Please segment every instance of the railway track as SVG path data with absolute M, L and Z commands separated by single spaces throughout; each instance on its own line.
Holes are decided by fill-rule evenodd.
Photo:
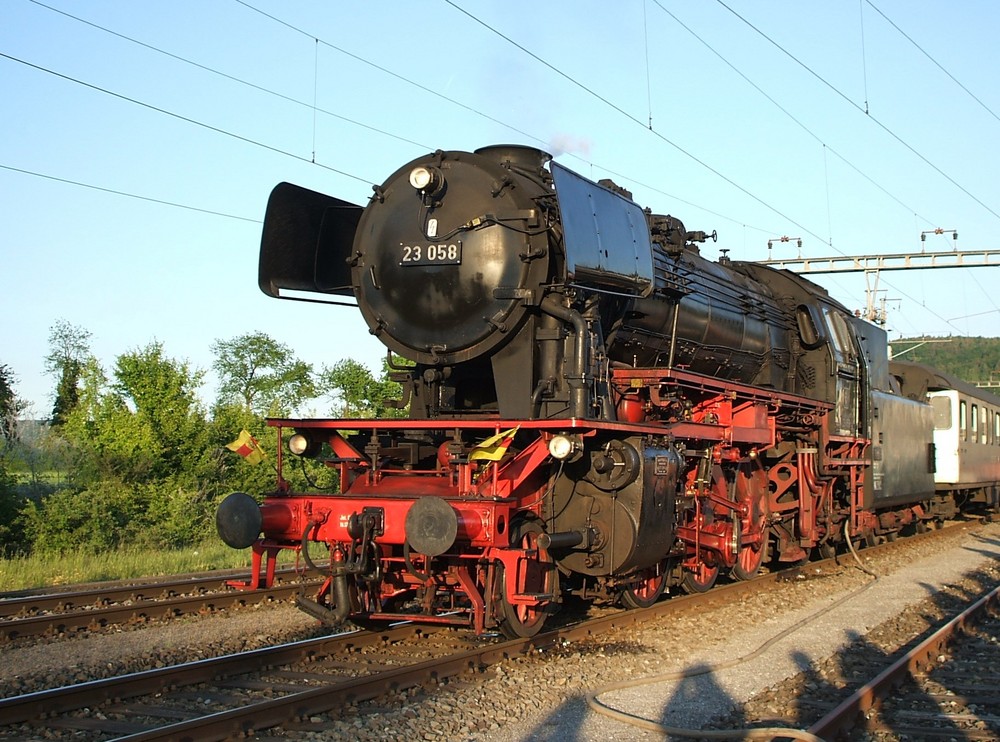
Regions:
M 984 564 L 983 568 L 929 592 L 929 597 L 906 608 L 826 658 L 812 660 L 806 669 L 737 705 L 730 715 L 710 722 L 711 730 L 787 729 L 789 734 L 774 739 L 886 742 L 929 740 L 1000 740 L 1000 578 L 994 564 Z M 919 590 L 928 590 L 929 586 L 921 583 Z
M 0 641 L 88 631 L 117 625 L 203 614 L 218 610 L 259 603 L 289 599 L 297 591 L 318 581 L 293 581 L 296 575 L 291 569 L 280 575 L 273 589 L 256 591 L 236 591 L 225 584 L 232 576 L 209 575 L 139 583 L 134 582 L 44 593 L 20 594 L 0 599 Z
M 997 587 L 942 625 L 930 635 L 879 672 L 808 730 L 825 739 L 846 739 L 861 729 L 869 734 L 869 739 L 886 742 L 904 739 L 1000 740 L 1000 667 L 996 662 L 1000 649 L 1000 587 Z
M 654 619 L 696 610 L 710 603 L 731 600 L 789 577 L 787 571 L 717 588 L 709 593 L 680 597 L 639 611 L 608 610 L 603 616 L 549 631 L 530 639 L 507 641 L 477 639 L 471 632 L 405 624 L 382 631 L 363 631 L 326 637 L 4 699 L 0 699 L 0 737 L 16 738 L 45 730 L 64 730 L 67 739 L 84 734 L 93 739 L 223 739 L 245 735 L 275 726 L 309 728 L 308 717 L 462 674 L 480 672 L 498 662 Z
M 471 634 L 453 630 L 403 625 L 380 631 L 365 631 L 326 637 L 9 698 L 0 700 L 0 738 L 16 738 L 60 734 L 65 738 L 112 739 L 221 739 L 250 735 L 279 725 L 287 731 L 322 731 L 326 723 L 364 700 L 416 692 L 408 689 L 440 683 L 457 675 L 483 673 L 490 665 L 622 629 L 647 620 L 671 617 L 739 599 L 781 581 L 796 578 L 796 571 L 786 571 L 724 586 L 704 594 L 680 597 L 638 611 L 610 611 L 599 618 L 556 629 L 529 640 L 506 641 L 475 639 Z M 839 569 L 833 560 L 808 564 L 808 570 Z

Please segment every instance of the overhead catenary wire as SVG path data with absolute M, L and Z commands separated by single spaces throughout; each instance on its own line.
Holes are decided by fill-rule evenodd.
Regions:
M 703 159 L 691 152 L 657 130 L 649 127 L 638 118 L 607 98 L 598 93 L 492 26 L 460 6 L 452 0 L 443 0 L 448 4 L 475 22 L 522 51 L 568 81 L 619 113 L 627 119 L 649 131 L 656 137 L 686 157 L 715 175 L 750 198 L 795 226 L 822 241 L 822 237 L 776 207 L 723 173 Z
M 675 195 L 668 193 L 657 188 L 641 182 L 636 181 L 625 174 L 615 172 L 606 168 L 602 168 L 608 172 L 624 178 L 632 182 L 635 182 L 642 186 L 654 191 L 660 193 L 696 208 L 703 209 L 708 212 L 716 215 L 721 218 L 728 219 L 738 224 L 743 224 L 746 228 L 764 232 L 777 233 L 773 230 L 765 229 L 755 226 L 746 224 L 745 220 L 736 219 L 732 217 L 709 209 L 696 203 L 681 199 Z M 224 129 L 220 129 L 186 117 L 175 114 L 169 111 L 163 110 L 161 112 L 190 122 L 219 132 L 231 136 L 247 141 L 258 146 L 264 147 L 283 154 L 289 155 L 304 162 L 310 162 L 309 157 L 303 157 L 293 152 L 288 152 L 279 148 L 272 147 L 264 142 L 259 142 L 239 135 Z M 314 45 L 324 44 L 337 51 L 346 54 L 367 64 L 369 64 L 383 72 L 393 75 L 399 79 L 411 84 L 416 84 L 424 90 L 431 93 L 436 93 L 425 86 L 421 86 L 413 81 L 406 78 L 406 77 L 390 71 L 385 68 L 368 61 L 359 56 L 345 50 L 341 48 L 323 41 L 315 36 L 306 32 L 296 28 L 295 30 L 307 36 Z M 124 96 L 113 93 L 98 86 L 94 86 L 81 80 L 73 80 L 75 81 L 106 93 L 116 95 L 124 100 L 130 100 L 135 103 L 146 106 L 152 110 L 159 110 L 156 106 L 129 98 L 128 96 Z M 317 163 L 317 165 L 326 169 L 343 174 L 348 177 L 351 177 L 361 182 L 368 184 L 372 183 L 371 179 L 363 178 L 359 176 L 349 173 Z M 171 55 L 190 64 L 194 64 L 203 68 L 219 74 L 225 74 L 204 66 L 183 58 L 176 55 Z M 73 17 L 60 10 L 50 8 L 37 0 L 30 0 L 35 4 L 49 9 L 67 16 L 69 17 Z M 462 102 L 446 98 L 457 105 L 461 105 L 470 110 L 474 110 L 481 115 L 488 115 L 474 108 L 461 103 Z M 408 140 L 400 137 L 396 137 L 397 139 L 401 139 L 417 146 L 419 146 L 425 149 L 431 149 L 426 145 Z M 822 238 L 812 230 L 804 229 L 802 230 L 823 241 L 827 241 L 827 239 Z M 295 27 L 265 13 L 262 15 L 264 15 L 291 28 L 295 28 Z M 257 11 L 250 4 L 241 0 L 236 0 L 242 5 Z M 309 106 L 315 109 L 315 101 L 313 104 L 305 103 L 301 101 L 295 101 L 302 105 Z M 491 119 L 502 125 L 507 126 L 509 125 L 497 119 Z M 361 122 L 353 121 L 351 122 L 362 126 L 369 126 Z M 113 31 L 108 31 L 123 38 L 128 38 Z M 96 24 L 92 24 L 88 21 L 81 21 L 97 28 Z M 247 84 L 253 86 L 253 84 L 245 81 L 238 81 L 243 84 Z M 644 123 L 632 117 L 632 120 L 639 124 Z M 945 322 L 944 318 L 932 312 L 930 312 Z M 544 141 L 537 137 L 531 137 L 537 141 L 541 142 Z M 391 136 L 396 136 L 391 133 L 382 131 L 381 133 L 385 133 Z M 59 75 L 67 79 L 74 79 L 64 75 Z M 267 91 L 273 94 L 282 95 L 279 93 L 274 93 L 274 91 Z M 110 192 L 115 189 L 107 188 L 106 190 Z M 168 52 L 163 52 L 160 50 L 156 50 L 162 53 L 170 54 Z M 378 130 L 374 127 L 367 127 L 373 130 Z M 796 225 L 802 227 L 798 223 L 792 220 Z M 231 76 L 228 76 L 232 79 L 236 80 L 238 79 Z M 931 223 L 928 219 L 924 221 Z M 454 6 L 454 3 L 448 3 L 450 4 Z M 135 42 L 141 44 L 144 42 Z M 338 115 L 328 112 L 332 115 Z M 61 73 L 53 73 L 57 75 Z M 4 55 L 10 58 L 9 55 Z M 254 86 L 260 89 L 259 86 Z M 142 44 L 145 46 L 150 46 L 148 45 Z M 290 97 L 289 100 L 293 100 Z M 590 161 L 584 160 L 586 162 Z
M 1000 121 L 1000 116 L 981 99 L 944 67 L 909 35 L 904 31 L 876 5 L 870 0 L 863 0 L 883 18 L 888 23 L 949 78 L 997 121 Z
M 645 128 L 642 121 L 581 83 L 571 76 L 557 68 L 525 47 L 459 6 L 452 0 L 445 0 L 445 2 L 506 41 L 527 54 L 572 83 L 611 107 L 633 122 Z M 651 130 L 654 135 L 674 147 L 697 163 L 703 166 L 764 206 L 817 239 L 821 242 L 826 241 L 817 232 L 801 224 L 733 181 L 711 166 L 655 130 Z M 944 317 L 923 305 L 926 310 L 945 323 L 951 325 Z M 917 302 L 897 287 L 892 287 L 906 297 Z M 236 0 L 241 3 L 245 0 Z
M 372 180 L 337 168 L 317 162 L 311 162 L 309 158 L 280 148 L 192 118 L 111 90 L 8 54 L 0 52 L 0 57 L 115 98 L 140 106 L 155 112 L 235 139 L 287 157 L 302 161 L 366 184 L 370 184 Z
M 643 14 L 643 36 L 644 46 L 645 68 L 648 117 L 648 127 L 651 131 L 653 127 L 652 120 L 652 94 L 649 55 L 648 22 L 646 8 L 646 0 L 643 0 L 642 8 Z
M 315 38 L 314 54 L 313 89 L 313 98 L 312 137 L 312 162 L 315 163 L 316 155 L 317 115 L 318 106 L 317 106 L 319 82 L 319 40 Z
M 398 80 L 414 86 L 429 94 L 439 98 L 492 122 L 510 129 L 538 143 L 546 144 L 546 142 L 527 132 L 519 129 L 476 108 L 441 93 L 427 86 L 406 77 L 372 61 L 358 55 L 308 32 L 272 14 L 266 12 L 252 5 L 244 0 L 234 0 L 240 5 L 310 39 L 317 39 L 319 43 Z
M 929 225 L 936 224 L 905 203 L 828 144 L 797 117 L 717 50 L 658 0 L 653 0 L 656 5 L 745 81 L 749 85 L 769 101 L 799 127 L 823 147 L 824 159 L 824 174 L 825 182 L 828 177 L 826 170 L 826 152 L 831 153 L 855 172 L 909 212 Z M 886 285 L 913 301 L 940 320 L 953 327 L 952 323 L 886 280 Z M 829 189 L 827 184 L 828 234 L 832 235 L 832 224 L 830 220 Z M 834 244 L 831 237 L 827 242 L 834 251 L 842 255 L 847 254 Z M 813 232 L 809 232 L 815 237 L 820 237 Z
M 348 57 L 420 90 L 491 122 L 504 127 L 544 147 L 549 147 L 552 143 L 512 124 L 499 119 L 480 109 L 457 100 L 406 76 L 321 38 L 320 43 Z M 616 176 L 624 178 L 637 185 L 733 222 L 766 234 L 773 234 L 775 230 L 747 224 L 745 220 L 721 214 L 699 204 L 684 200 L 679 197 L 583 157 L 576 153 L 567 153 L 572 157 L 592 167 Z M 318 38 L 308 31 L 260 9 L 245 0 L 234 1 L 254 12 L 307 38 L 312 39 Z M 630 116 L 632 120 L 642 125 L 642 122 Z
M 863 0 L 859 0 L 859 21 L 861 44 L 862 73 L 864 89 L 864 110 L 867 115 L 869 112 L 868 77 L 867 74 L 867 59 L 864 28 L 864 14 L 863 9 L 864 7 Z
M 219 75 L 231 80 L 239 83 L 298 104 L 304 106 L 313 108 L 326 115 L 338 118 L 354 125 L 360 126 L 386 136 L 426 149 L 433 149 L 429 145 L 417 142 L 394 133 L 386 131 L 362 122 L 348 118 L 334 112 L 320 108 L 317 109 L 315 99 L 312 104 L 300 101 L 273 90 L 267 89 L 245 80 L 236 77 L 199 63 L 182 56 L 178 55 L 172 53 L 113 30 L 62 10 L 46 4 L 40 0 L 29 0 L 33 4 L 90 26 L 128 41 L 194 66 L 214 74 Z M 322 44 L 326 46 L 374 68 L 384 73 L 392 76 L 411 85 L 414 85 L 428 93 L 435 95 L 453 104 L 475 113 L 518 133 L 531 138 L 532 140 L 542 144 L 548 144 L 544 140 L 523 130 L 520 130 L 508 123 L 495 118 L 476 108 L 463 103 L 455 99 L 444 96 L 438 92 L 411 79 L 397 73 L 351 52 L 343 48 L 321 39 L 315 35 L 288 22 L 274 15 L 259 9 L 244 0 L 235 0 L 241 5 L 249 9 L 310 39 L 316 45 Z M 834 149 L 830 148 L 831 153 L 840 159 L 847 165 L 895 201 L 909 210 L 913 213 L 916 213 L 886 189 L 864 173 Z M 868 1 L 869 4 L 884 17 L 891 24 L 923 53 L 930 58 L 930 56 L 883 13 L 872 2 Z M 655 191 L 671 198 L 678 198 L 674 195 L 657 189 L 639 181 L 635 181 L 625 174 L 607 171 L 624 178 L 628 179 L 632 182 Z M 702 206 L 682 199 L 677 199 L 684 203 L 703 209 L 708 212 L 737 223 L 744 224 L 743 220 L 738 219 L 714 212 Z M 964 86 L 956 80 L 954 81 L 973 97 L 982 105 L 986 106 Z M 756 88 L 776 105 L 780 106 L 749 80 L 747 81 Z M 762 232 L 773 232 L 773 230 L 757 227 L 750 227 Z M 624 111 L 609 101 L 602 98 L 600 99 L 624 113 Z M 788 115 L 807 131 L 810 131 L 786 111 L 784 112 Z M 537 59 L 551 68 L 556 69 L 536 55 L 532 55 Z M 575 154 L 572 155 L 592 165 L 596 164 Z M 657 1 L 658 6 L 677 20 L 675 16 L 668 11 Z M 935 61 L 931 58 L 941 69 L 953 79 L 956 79 Z M 935 222 L 917 214 L 928 224 L 932 224 Z M 450 5 L 461 10 L 454 2 L 447 1 Z M 650 104 L 650 120 L 647 125 L 651 129 L 651 102 Z M 711 50 L 718 56 L 725 61 L 715 50 Z M 643 123 L 630 116 L 630 118 L 638 123 Z M 719 0 L 721 4 L 732 12 L 726 5 Z M 532 53 L 518 45 L 521 48 L 527 53 Z M 689 32 L 694 33 L 692 30 L 684 26 Z M 824 80 L 824 84 L 831 85 Z M 802 64 L 797 58 L 795 61 Z M 645 15 L 645 2 L 643 8 Z M 507 39 L 512 43 L 517 43 Z M 741 19 L 746 23 L 745 19 Z M 571 79 L 567 75 L 567 79 Z M 815 136 L 811 131 L 811 135 Z M 463 10 L 468 15 L 472 16 Z M 600 168 L 607 170 L 607 168 Z
M 891 137 L 949 182 L 995 217 L 1000 219 L 1000 214 L 961 184 L 877 118 L 831 83 L 825 78 L 803 62 L 781 45 L 728 5 L 722 0 L 715 1 L 731 13 L 746 25 L 805 70 L 852 107 L 863 114 Z
M 235 76 L 140 40 L 61 9 L 50 6 L 40 0 L 28 0 L 37 6 L 172 59 L 238 84 L 312 110 L 315 116 L 317 112 L 401 142 L 413 145 L 428 151 L 434 150 L 432 146 L 343 115 L 318 106 L 316 100 L 310 103 Z M 266 18 L 310 39 L 317 48 L 323 45 L 419 89 L 524 136 L 543 146 L 549 146 L 549 142 L 492 116 L 476 108 L 444 95 L 439 92 L 318 37 L 273 15 L 260 10 L 244 0 L 235 0 L 241 5 L 260 14 Z M 772 234 L 780 230 L 752 225 L 741 219 L 721 213 L 703 205 L 695 203 L 660 188 L 571 153 L 573 157 L 614 176 L 681 203 L 764 234 Z M 313 156 L 308 161 L 315 165 L 315 123 L 314 119 Z
M 835 149 L 752 79 L 674 13 L 667 8 L 658 0 L 653 0 L 658 7 L 749 85 L 773 105 L 798 127 L 823 147 L 825 152 L 832 154 L 856 173 L 902 207 L 928 224 L 934 226 L 935 222 L 922 215 L 863 171 L 846 157 Z
M 0 169 L 11 171 L 44 179 L 102 192 L 201 213 L 258 224 L 263 224 L 261 219 L 242 216 L 148 196 L 69 179 L 0 163 Z
M 200 63 L 189 58 L 166 50 L 65 11 L 46 4 L 38 0 L 28 0 L 35 5 L 85 25 L 169 58 L 273 97 L 313 110 L 313 111 L 403 143 L 409 144 L 425 149 L 433 149 L 432 146 L 357 120 L 322 107 L 317 106 L 314 89 L 314 99 L 312 103 L 307 102 Z M 315 38 L 315 44 L 319 46 L 319 40 Z

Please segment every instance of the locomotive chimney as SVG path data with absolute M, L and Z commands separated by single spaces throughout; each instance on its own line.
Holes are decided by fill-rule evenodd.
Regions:
M 475 150 L 476 154 L 493 159 L 502 164 L 506 164 L 534 172 L 541 170 L 552 159 L 551 155 L 539 149 L 531 147 L 518 145 L 494 145 Z

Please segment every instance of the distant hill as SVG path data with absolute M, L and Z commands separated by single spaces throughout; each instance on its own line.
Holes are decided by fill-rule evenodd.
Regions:
M 918 337 L 890 341 L 894 358 L 926 364 L 952 374 L 970 383 L 982 382 L 992 380 L 1000 383 L 1000 337 Z

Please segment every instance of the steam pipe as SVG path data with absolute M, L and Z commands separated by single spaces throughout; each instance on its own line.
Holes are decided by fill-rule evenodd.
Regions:
M 590 548 L 591 544 L 591 534 L 589 529 L 579 530 L 555 533 L 543 533 L 538 536 L 537 541 L 538 547 L 545 550 L 553 549 L 568 548 L 583 544 L 585 548 Z
M 586 375 L 588 342 L 587 323 L 579 312 L 562 306 L 554 295 L 549 295 L 541 302 L 540 307 L 547 314 L 568 323 L 572 324 L 576 338 L 574 346 L 574 353 L 571 371 L 567 376 L 568 381 L 571 388 L 570 403 L 571 416 L 577 418 L 586 418 L 588 411 L 588 398 L 586 380 Z
M 332 576 L 335 605 L 332 610 L 334 616 L 333 620 L 339 623 L 346 619 L 350 612 L 351 606 L 346 571 L 342 566 L 338 569 L 335 569 Z
M 675 353 L 676 347 L 677 329 L 679 316 L 680 302 L 680 298 L 678 298 L 674 305 L 674 310 L 671 329 L 671 336 L 670 341 L 668 363 L 667 365 L 671 370 L 674 366 Z
M 324 616 L 323 621 L 330 621 L 334 625 L 341 623 L 346 619 L 350 612 L 350 596 L 347 581 L 347 571 L 342 554 L 339 549 L 331 555 L 331 575 L 334 606 L 330 611 L 332 615 L 328 618 Z M 319 525 L 321 521 L 310 520 L 303 531 L 302 540 L 302 553 L 308 566 L 315 571 L 322 573 L 321 569 L 313 562 L 308 553 L 308 535 L 310 530 Z

